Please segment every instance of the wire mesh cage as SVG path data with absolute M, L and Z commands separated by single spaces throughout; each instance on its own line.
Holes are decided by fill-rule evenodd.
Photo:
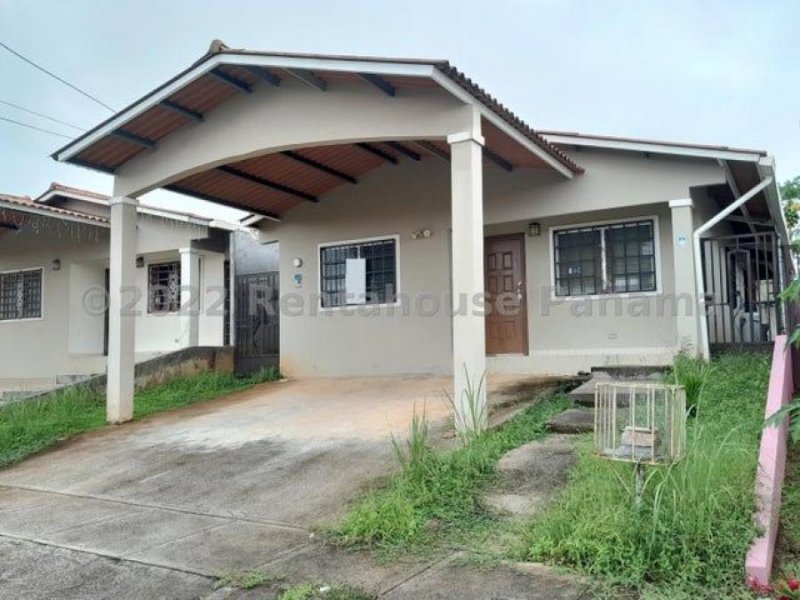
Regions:
M 594 437 L 595 451 L 601 457 L 640 464 L 667 464 L 679 461 L 683 456 L 686 446 L 686 395 L 683 386 L 649 383 L 598 382 L 595 392 L 595 408 Z

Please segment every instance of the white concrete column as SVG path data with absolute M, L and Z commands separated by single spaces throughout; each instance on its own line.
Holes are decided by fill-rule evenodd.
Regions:
M 133 306 L 133 300 L 138 297 L 135 287 L 136 279 L 137 213 L 138 201 L 125 197 L 114 197 L 109 200 L 111 229 L 110 234 L 109 313 L 107 372 L 107 419 L 109 423 L 121 423 L 132 419 L 133 409 L 135 359 L 135 314 L 137 307 Z
M 702 353 L 703 349 L 699 347 L 699 319 L 704 317 L 700 313 L 696 287 L 695 268 L 702 268 L 694 263 L 693 242 L 694 224 L 692 199 L 688 198 L 669 201 L 671 213 L 675 297 L 673 305 L 676 311 L 677 346 L 681 349 L 687 349 L 694 353 Z
M 486 366 L 484 314 L 476 306 L 475 299 L 484 295 L 484 256 L 482 154 L 483 138 L 480 133 L 480 122 L 478 121 L 471 131 L 448 136 L 451 153 L 452 237 L 453 345 L 454 375 L 454 399 L 456 414 L 456 425 L 459 431 L 482 431 L 487 424 L 486 389 L 485 380 Z M 470 389 L 474 392 L 471 402 L 469 396 Z
M 199 345 L 200 288 L 200 257 L 196 249 L 190 248 L 183 248 L 179 249 L 181 260 L 181 307 L 180 311 L 181 347 L 195 347 Z

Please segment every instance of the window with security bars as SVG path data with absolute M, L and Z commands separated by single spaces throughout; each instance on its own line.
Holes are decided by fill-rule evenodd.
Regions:
M 653 219 L 644 221 L 613 223 L 554 231 L 554 265 L 556 296 L 574 296 L 656 291 L 655 226 Z
M 153 314 L 177 312 L 180 308 L 180 296 L 181 274 L 180 262 L 169 262 L 149 265 L 148 300 L 148 312 Z
M 397 265 L 396 240 L 392 239 L 379 240 L 322 247 L 320 251 L 320 285 L 321 303 L 323 307 L 336 307 L 349 305 L 394 303 L 396 299 Z M 347 289 L 348 275 L 348 265 L 353 266 L 349 259 L 363 259 L 363 292 L 354 293 Z
M 0 320 L 15 320 L 37 318 L 42 317 L 42 269 L 37 269 L 14 272 L 0 273 Z

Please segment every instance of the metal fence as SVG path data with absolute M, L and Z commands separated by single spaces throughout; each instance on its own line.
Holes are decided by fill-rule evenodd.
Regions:
M 709 340 L 712 351 L 747 346 L 754 346 L 772 343 L 777 335 L 785 332 L 787 327 L 787 307 L 778 297 L 792 273 L 785 249 L 774 232 L 760 233 L 703 238 L 701 247 L 706 296 L 706 303 Z

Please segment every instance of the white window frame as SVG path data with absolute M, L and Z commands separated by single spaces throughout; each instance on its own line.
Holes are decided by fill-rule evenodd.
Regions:
M 45 315 L 44 309 L 45 307 L 45 279 L 44 274 L 45 270 L 44 266 L 35 266 L 37 267 L 32 267 L 4 270 L 6 271 L 0 271 L 0 275 L 16 273 L 21 273 L 35 271 L 40 271 L 40 317 L 33 317 L 14 319 L 0 319 L 0 325 L 8 323 L 15 323 L 37 321 L 43 320 Z
M 389 234 L 364 238 L 319 243 L 317 247 L 316 260 L 317 270 L 316 287 L 315 292 L 318 296 L 317 309 L 322 312 L 327 312 L 365 309 L 370 310 L 376 308 L 400 306 L 401 274 L 401 257 L 400 238 L 399 234 Z M 321 273 L 322 269 L 321 258 L 321 252 L 323 248 L 347 245 L 352 245 L 389 240 L 395 240 L 395 301 L 390 303 L 356 304 L 349 304 L 327 308 L 322 305 Z
M 592 300 L 657 296 L 662 294 L 662 270 L 659 216 L 655 215 L 644 215 L 640 216 L 570 224 L 550 227 L 548 231 L 550 252 L 549 254 L 550 270 L 551 300 L 555 302 L 559 301 Z M 644 221 L 653 220 L 654 236 L 655 290 L 649 291 L 623 292 L 614 292 L 602 294 L 591 294 L 560 296 L 556 294 L 555 249 L 555 233 L 560 231 Z M 606 258 L 604 252 L 602 260 L 605 269 Z

